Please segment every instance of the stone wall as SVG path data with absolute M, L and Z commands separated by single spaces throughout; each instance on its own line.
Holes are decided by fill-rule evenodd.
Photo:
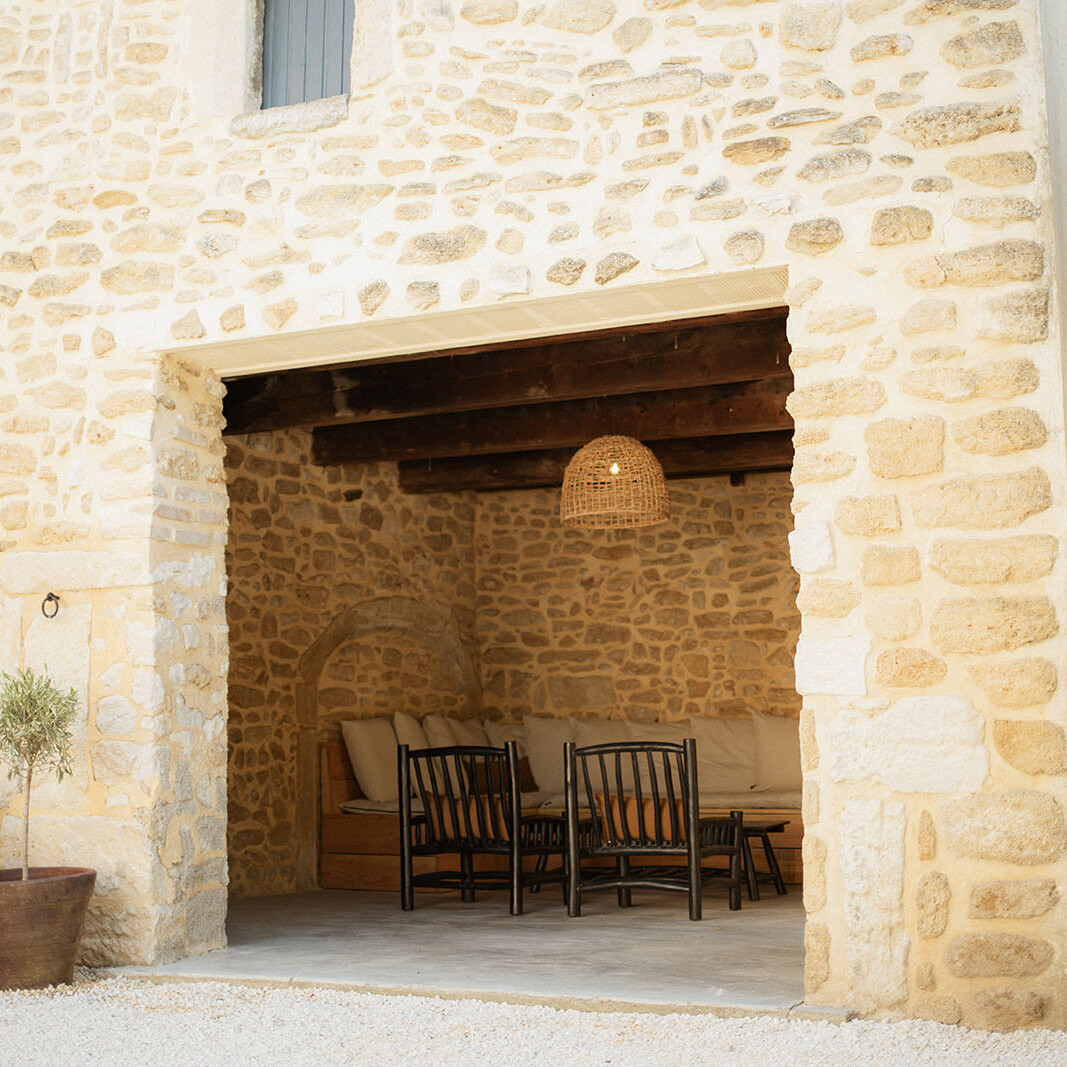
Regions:
M 390 713 L 400 707 L 427 711 L 469 709 L 477 694 L 457 660 L 475 662 L 473 506 L 465 496 L 402 497 L 397 489 L 395 464 L 323 469 L 310 464 L 310 434 L 295 431 L 229 438 L 226 459 L 231 507 L 228 613 L 231 655 L 229 706 L 229 841 L 234 895 L 287 892 L 317 884 L 315 825 L 318 739 L 338 736 L 337 720 Z M 297 693 L 302 684 L 316 693 L 310 707 L 304 707 Z M 351 625 L 337 629 L 337 621 L 349 618 Z M 420 614 L 432 611 L 440 625 Z
M 983 1026 L 1064 1025 L 1065 906 L 1042 889 L 1063 873 L 1062 669 L 1064 451 L 1059 321 L 1049 315 L 1056 252 L 1037 0 L 601 0 L 360 3 L 352 98 L 260 115 L 209 114 L 197 31 L 226 19 L 248 26 L 247 0 L 12 0 L 0 12 L 0 497 L 5 662 L 35 659 L 39 600 L 51 585 L 90 631 L 84 777 L 72 781 L 64 810 L 142 849 L 131 938 L 96 942 L 116 958 L 149 957 L 216 944 L 218 922 L 194 923 L 198 885 L 184 867 L 214 853 L 196 845 L 197 810 L 212 828 L 221 816 L 203 794 L 168 807 L 175 779 L 131 769 L 105 784 L 92 771 L 99 697 L 121 696 L 155 719 L 156 696 L 125 669 L 133 648 L 164 689 L 160 732 L 115 736 L 149 748 L 152 768 L 172 757 L 211 776 L 211 725 L 182 708 L 214 708 L 225 663 L 217 645 L 187 647 L 169 574 L 147 569 L 160 545 L 196 568 L 195 605 L 216 597 L 222 570 L 217 507 L 172 499 L 184 479 L 209 497 L 219 484 L 168 458 L 166 419 L 194 418 L 198 405 L 170 381 L 159 351 L 185 347 L 189 363 L 211 368 L 216 342 L 286 338 L 295 331 L 572 293 L 582 297 L 674 275 L 716 275 L 753 264 L 788 265 L 797 429 L 794 562 L 802 576 L 796 678 L 805 700 L 809 1000 L 878 1015 L 928 1015 Z M 215 456 L 212 426 L 178 428 L 180 448 Z M 218 65 L 220 82 L 247 83 L 252 56 Z M 175 820 L 172 870 L 155 857 Z M 121 659 L 120 689 L 105 690 L 104 673 Z
M 586 715 L 672 722 L 690 715 L 737 716 L 749 709 L 794 716 L 800 711 L 793 676 L 793 653 L 800 623 L 795 604 L 797 581 L 788 559 L 791 490 L 787 474 L 749 475 L 744 486 L 733 487 L 726 477 L 671 482 L 671 520 L 649 530 L 581 531 L 560 525 L 558 489 L 484 494 L 477 497 L 477 628 L 486 712 L 511 720 L 526 714 Z

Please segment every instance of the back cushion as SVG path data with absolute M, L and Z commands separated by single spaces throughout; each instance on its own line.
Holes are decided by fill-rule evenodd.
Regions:
M 484 725 L 489 745 L 493 747 L 502 748 L 509 741 L 516 741 L 518 752 L 520 760 L 527 755 L 525 731 L 523 724 L 519 723 L 507 723 L 492 721 L 486 721 Z
M 365 796 L 370 800 L 382 803 L 396 802 L 398 798 L 397 763 L 397 740 L 392 723 L 386 717 L 345 721 L 340 724 L 345 745 L 357 780 Z
M 485 747 L 489 744 L 485 728 L 482 722 L 476 719 L 454 719 L 449 720 L 455 740 L 456 745 Z
M 575 740 L 576 722 L 570 718 L 541 718 L 526 716 L 523 721 L 526 737 L 527 753 L 538 789 L 551 793 L 562 793 L 564 788 L 563 744 L 568 741 Z
M 418 719 L 408 713 L 396 712 L 393 718 L 393 724 L 398 744 L 405 744 L 414 749 L 422 749 L 428 747 L 428 742 L 423 728 Z
M 799 719 L 755 713 L 753 717 L 756 743 L 756 786 L 760 791 L 789 790 L 800 790 L 802 786 L 802 775 L 800 755 Z
M 754 724 L 751 719 L 726 719 L 691 717 L 688 724 L 697 743 L 698 786 L 702 793 L 748 794 L 756 781 L 756 745 Z
M 578 720 L 575 732 L 575 744 L 580 748 L 598 745 L 621 743 L 631 741 L 630 723 L 624 721 L 597 719 Z M 633 759 L 628 753 L 620 756 L 620 767 L 622 786 L 625 793 L 634 793 Z M 608 793 L 617 793 L 616 759 L 605 757 L 605 770 L 609 778 Z M 598 759 L 588 760 L 587 765 L 594 790 L 600 790 L 604 788 L 600 780 L 600 767 Z M 584 789 L 580 768 L 578 786 L 580 795 Z
M 432 714 L 426 716 L 421 723 L 427 740 L 428 747 L 452 747 L 459 743 L 456 739 L 452 720 L 440 715 Z

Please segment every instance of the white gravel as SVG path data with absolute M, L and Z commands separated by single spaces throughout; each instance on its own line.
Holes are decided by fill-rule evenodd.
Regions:
M 887 1024 L 856 1021 L 841 1025 L 769 1017 L 728 1019 L 711 1016 L 581 1012 L 543 1007 L 426 997 L 374 995 L 327 988 L 266 988 L 213 983 L 157 983 L 83 975 L 76 986 L 42 992 L 0 993 L 0 1062 L 21 1065 L 203 1064 L 215 1067 L 232 1064 L 493 1065 L 536 1063 L 548 1065 L 757 1065 L 959 1065 L 963 1067 L 991 1064 L 1061 1067 L 1067 1060 L 1067 1033 L 1044 1030 L 995 1035 L 922 1022 Z

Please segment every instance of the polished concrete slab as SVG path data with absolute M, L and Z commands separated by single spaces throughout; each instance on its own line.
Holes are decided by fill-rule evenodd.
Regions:
M 635 893 L 634 907 L 620 910 L 613 894 L 599 894 L 583 903 L 583 916 L 569 920 L 556 890 L 528 897 L 525 915 L 511 917 L 504 894 L 480 894 L 477 902 L 464 904 L 453 894 L 419 894 L 414 912 L 401 912 L 396 893 L 333 891 L 233 901 L 228 920 L 229 948 L 155 968 L 121 968 L 121 973 L 150 977 L 329 984 L 380 992 L 427 993 L 541 1003 L 731 1011 L 785 1012 L 803 1000 L 803 909 L 799 890 L 780 897 L 769 890 L 758 903 L 745 900 L 741 912 L 729 912 L 724 894 L 707 894 L 701 923 L 690 922 L 683 895 L 652 892 Z

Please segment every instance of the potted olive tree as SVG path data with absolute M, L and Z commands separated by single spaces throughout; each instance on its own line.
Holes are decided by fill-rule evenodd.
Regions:
M 71 771 L 72 725 L 79 709 L 75 690 L 61 691 L 47 674 L 25 669 L 12 674 L 0 674 L 0 761 L 10 764 L 11 776 L 20 778 L 24 794 L 24 820 L 20 868 L 0 870 L 0 989 L 36 988 L 70 982 L 88 904 L 94 888 L 96 872 L 90 869 L 61 867 L 29 867 L 29 823 L 31 787 L 36 773 L 52 769 L 60 780 Z

